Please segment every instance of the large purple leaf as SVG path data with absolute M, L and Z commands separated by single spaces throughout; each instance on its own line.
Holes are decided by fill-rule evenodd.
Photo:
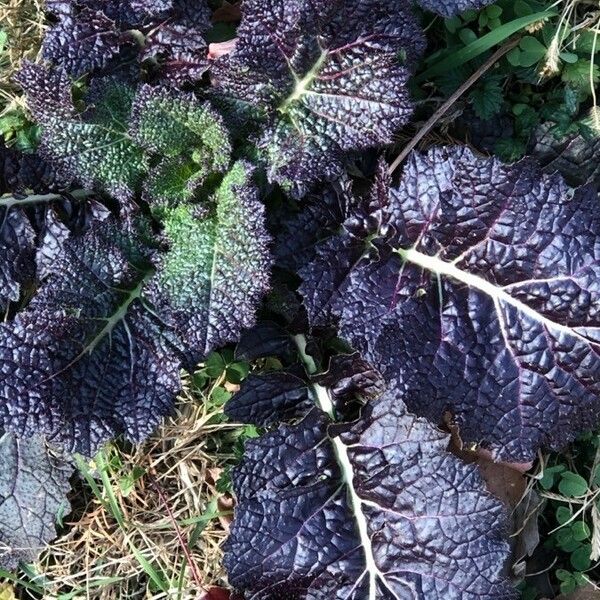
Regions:
M 177 339 L 142 298 L 144 284 L 152 275 L 151 255 L 138 240 L 109 220 L 95 226 L 82 237 L 67 242 L 51 276 L 25 310 L 0 328 L 0 427 L 25 437 L 40 433 L 69 450 L 92 456 L 106 440 L 123 433 L 133 441 L 141 441 L 171 409 L 174 396 L 180 387 L 179 372 L 181 360 L 177 352 Z
M 501 574 L 509 546 L 504 540 L 504 515 L 500 503 L 487 494 L 475 467 L 465 465 L 445 451 L 449 438 L 423 420 L 410 415 L 396 393 L 388 393 L 367 407 L 357 424 L 331 426 L 329 418 L 315 407 L 299 424 L 284 426 L 246 444 L 246 454 L 232 476 L 238 504 L 226 549 L 225 564 L 238 599 L 267 600 L 278 598 L 324 600 L 363 600 L 409 598 L 428 600 L 507 600 L 517 597 Z M 322 408 L 331 401 L 326 388 L 317 385 L 314 390 Z
M 60 513 L 65 514 L 69 512 L 67 493 L 70 489 L 69 478 L 73 470 L 69 465 L 50 453 L 42 439 L 38 437 L 20 440 L 7 433 L 2 433 L 0 437 L 0 459 L 2 466 L 0 474 L 0 567 L 4 569 L 14 569 L 20 561 L 29 562 L 35 559 L 39 551 L 56 536 L 56 520 Z
M 248 0 L 243 7 L 243 19 L 238 31 L 238 40 L 233 52 L 217 59 L 212 70 L 213 82 L 221 99 L 225 98 L 236 114 L 251 119 L 264 117 L 267 123 L 259 143 L 268 166 L 269 179 L 280 183 L 297 195 L 302 195 L 316 180 L 337 178 L 341 171 L 341 160 L 346 152 L 391 143 L 393 134 L 408 120 L 412 111 L 406 84 L 414 61 L 423 48 L 422 35 L 409 7 L 375 0 L 336 0 L 332 2 L 314 2 L 307 0 Z
M 70 450 L 91 456 L 104 442 L 121 434 L 135 442 L 143 440 L 172 408 L 174 398 L 180 387 L 180 368 L 191 368 L 215 347 L 238 339 L 242 329 L 254 325 L 255 310 L 268 286 L 270 260 L 261 204 L 244 163 L 238 163 L 226 176 L 215 194 L 213 207 L 183 206 L 164 211 L 166 237 L 170 249 L 157 256 L 147 224 L 134 221 L 119 226 L 112 218 L 96 224 L 82 236 L 62 241 L 62 249 L 48 278 L 26 308 L 0 327 L 0 427 L 24 437 L 41 432 L 50 440 Z
M 304 281 L 301 289 L 313 314 L 321 308 L 339 319 L 340 333 L 391 379 L 410 409 L 437 422 L 448 409 L 455 415 L 463 440 L 491 448 L 497 458 L 515 461 L 530 461 L 541 446 L 559 448 L 598 421 L 600 386 L 600 221 L 595 190 L 587 188 L 571 191 L 559 176 L 546 176 L 530 160 L 506 166 L 494 159 L 477 158 L 466 148 L 436 148 L 425 155 L 413 154 L 407 163 L 399 186 L 390 190 L 386 209 L 387 235 L 359 236 L 347 226 L 340 238 L 363 242 L 363 256 L 330 288 L 325 306 L 315 304 L 325 262 L 320 260 L 302 270 Z M 333 241 L 327 239 L 317 253 L 324 253 Z M 346 260 L 338 253 L 337 264 Z

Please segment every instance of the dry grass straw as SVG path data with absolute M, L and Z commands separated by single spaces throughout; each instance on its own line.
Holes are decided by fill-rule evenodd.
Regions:
M 43 0 L 0 0 L 0 28 L 7 36 L 7 43 L 0 56 L 0 115 L 9 109 L 22 104 L 19 89 L 12 81 L 12 77 L 17 70 L 23 58 L 33 59 L 37 56 L 45 27 L 44 5 Z
M 103 469 L 106 479 L 96 479 L 100 494 L 92 495 L 75 510 L 83 516 L 75 521 L 64 520 L 68 532 L 45 551 L 36 565 L 38 576 L 29 580 L 44 588 L 44 598 L 113 600 L 170 598 L 184 600 L 201 598 L 203 586 L 223 584 L 222 548 L 231 514 L 231 499 L 217 491 L 215 485 L 223 466 L 233 458 L 231 450 L 238 427 L 218 422 L 218 409 L 207 408 L 208 404 L 186 391 L 181 399 L 176 415 L 170 419 L 144 444 L 128 453 L 113 447 L 103 455 L 109 466 Z M 135 467 L 145 470 L 126 496 L 121 486 Z M 99 471 L 107 465 L 95 464 Z M 82 502 L 81 494 L 73 504 Z

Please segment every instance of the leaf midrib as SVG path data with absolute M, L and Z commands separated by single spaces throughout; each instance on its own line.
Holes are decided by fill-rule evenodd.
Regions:
M 510 305 L 528 317 L 550 329 L 558 330 L 581 339 L 584 343 L 589 344 L 596 343 L 578 332 L 573 328 L 557 322 L 544 315 L 523 302 L 513 297 L 502 288 L 495 285 L 482 277 L 458 268 L 455 264 L 444 261 L 437 256 L 428 255 L 418 251 L 413 248 L 407 249 L 397 248 L 396 251 L 405 263 L 411 263 L 438 276 L 449 277 L 483 293 L 493 300 L 495 306 L 500 302 Z M 503 316 L 498 313 L 498 318 L 503 321 Z

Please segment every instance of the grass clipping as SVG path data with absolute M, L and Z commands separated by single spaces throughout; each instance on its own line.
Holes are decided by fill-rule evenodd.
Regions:
M 40 0 L 0 0 L 0 114 L 5 109 L 12 108 L 23 104 L 19 88 L 13 83 L 12 79 L 24 58 L 34 60 L 38 54 L 45 28 L 44 2 Z
M 224 468 L 234 461 L 234 450 L 239 441 L 240 427 L 223 422 L 221 409 L 210 401 L 210 390 L 201 398 L 198 393 L 184 392 L 176 413 L 146 443 L 128 452 L 111 444 L 90 463 L 80 460 L 79 469 L 84 483 L 72 498 L 76 520 L 70 516 L 64 519 L 65 534 L 53 543 L 42 555 L 27 577 L 35 598 L 86 599 L 170 598 L 184 600 L 202 597 L 202 591 L 214 585 L 226 585 L 222 562 L 222 544 L 226 538 L 232 511 L 232 499 L 228 493 L 216 489 Z

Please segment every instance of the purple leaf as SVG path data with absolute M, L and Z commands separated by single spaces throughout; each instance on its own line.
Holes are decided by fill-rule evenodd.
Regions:
M 493 159 L 476 158 L 467 148 L 437 148 L 424 155 L 412 154 L 405 168 L 400 185 L 388 191 L 387 236 L 364 237 L 364 256 L 328 294 L 327 306 L 339 318 L 340 334 L 377 365 L 412 410 L 438 423 L 446 410 L 454 413 L 463 441 L 479 443 L 493 451 L 496 458 L 520 462 L 531 460 L 539 447 L 560 448 L 579 433 L 597 424 L 600 363 L 600 326 L 598 311 L 600 296 L 600 222 L 596 209 L 596 194 L 590 187 L 570 191 L 559 176 L 546 176 L 529 160 L 506 166 Z M 308 306 L 319 293 L 326 261 L 321 259 L 333 241 L 322 242 L 315 266 L 304 269 L 302 290 Z M 347 223 L 340 239 L 352 237 Z M 338 254 L 336 265 L 347 259 Z
M 259 375 L 251 374 L 241 385 L 240 389 L 226 405 L 226 414 L 231 420 L 241 423 L 248 423 L 263 426 L 272 425 L 282 421 L 288 421 L 296 417 L 304 415 L 313 405 L 307 382 L 293 374 L 284 372 L 274 372 Z
M 243 6 L 243 18 L 238 30 L 238 39 L 234 51 L 215 60 L 211 72 L 218 96 L 225 99 L 237 118 L 264 118 L 267 123 L 259 143 L 267 164 L 269 177 L 300 196 L 318 180 L 338 178 L 342 170 L 342 160 L 347 152 L 391 143 L 393 134 L 408 120 L 412 111 L 406 85 L 413 64 L 423 48 L 422 35 L 410 10 L 374 0 L 337 0 L 329 3 L 304 0 L 248 0 Z
M 508 600 L 517 597 L 501 574 L 510 549 L 504 539 L 505 516 L 499 502 L 486 493 L 478 471 L 446 452 L 448 437 L 421 419 L 411 416 L 395 393 L 389 393 L 367 407 L 360 421 L 352 425 L 338 425 L 334 434 L 327 417 L 315 408 L 298 425 L 283 425 L 279 429 L 247 443 L 245 456 L 233 472 L 233 483 L 238 503 L 226 550 L 225 563 L 231 583 L 241 599 L 269 600 L 277 597 L 358 600 L 370 598 L 426 598 L 430 600 Z
M 493 0 L 417 0 L 417 2 L 422 8 L 436 13 L 446 18 L 454 16 L 469 10 L 478 10 L 493 2 Z

